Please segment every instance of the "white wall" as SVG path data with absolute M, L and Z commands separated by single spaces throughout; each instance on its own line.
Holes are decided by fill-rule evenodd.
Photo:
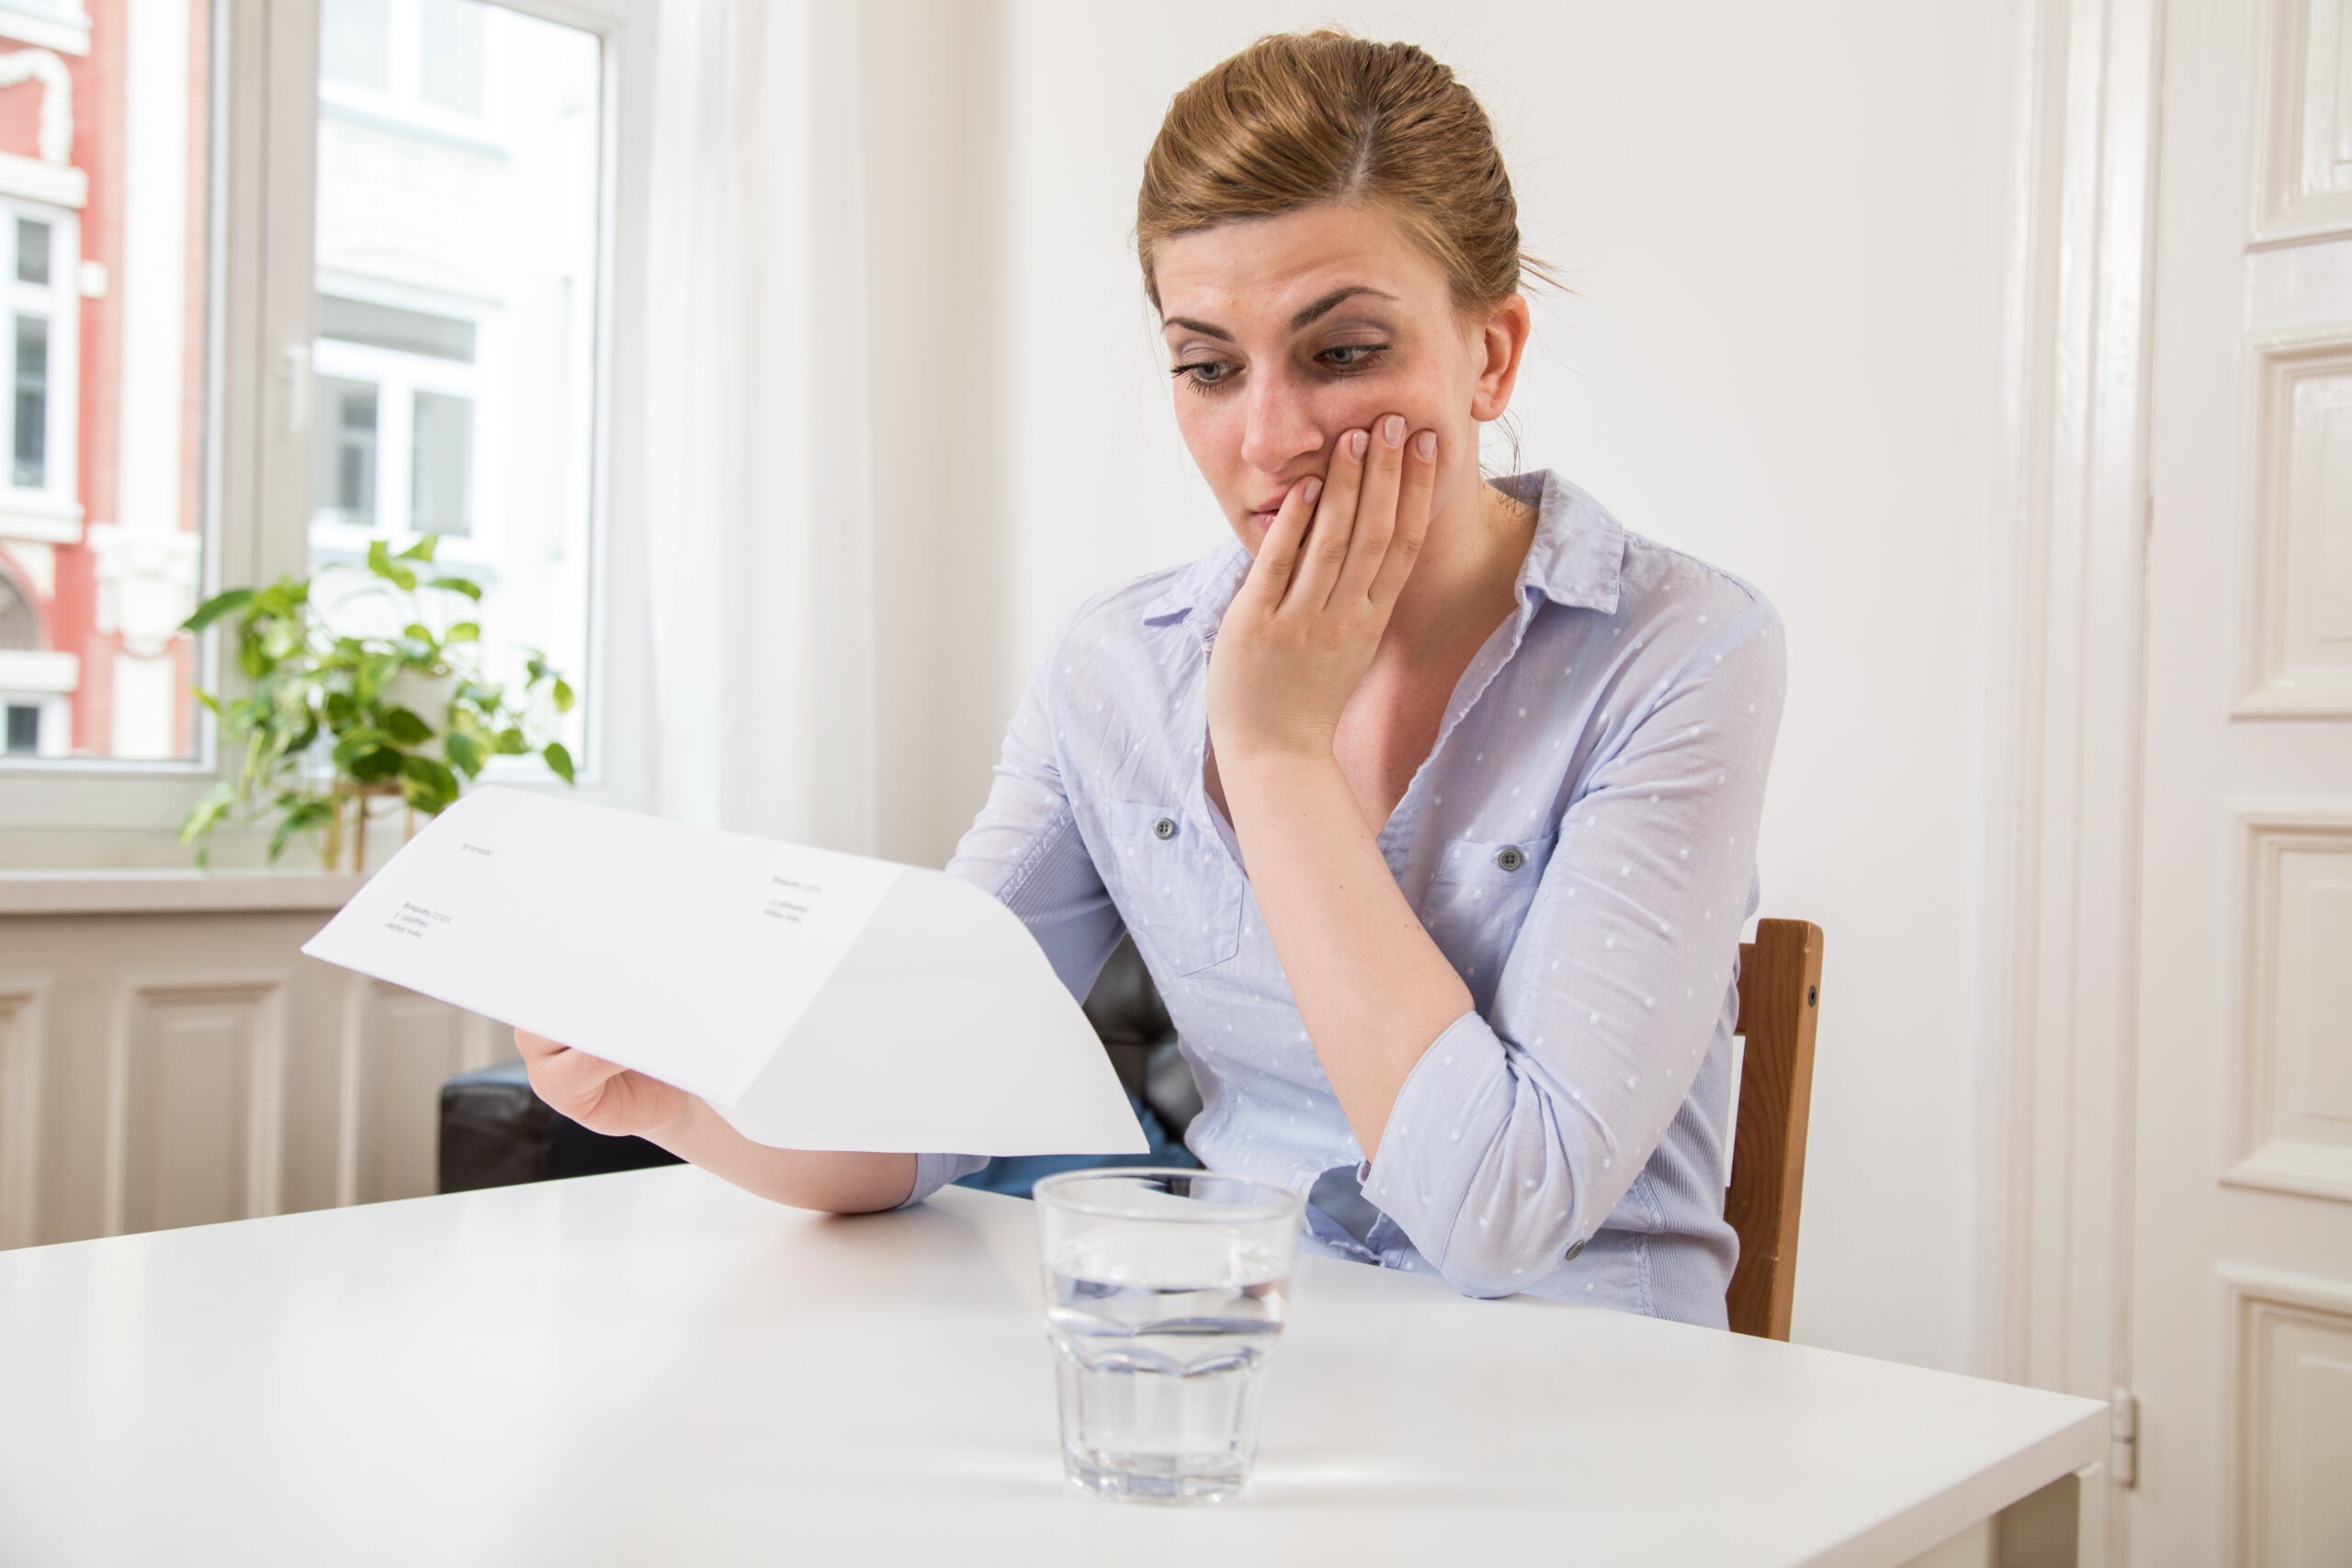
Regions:
M 1004 609 L 967 615 L 969 641 L 912 627 L 933 664 L 927 702 L 955 728 L 922 753 L 936 785 L 886 810 L 883 841 L 937 859 L 984 793 L 994 733 L 1060 617 L 1088 591 L 1208 547 L 1221 525 L 1176 436 L 1128 238 L 1139 162 L 1172 91 L 1259 32 L 1328 21 L 1431 47 L 1478 89 L 1505 136 L 1531 244 L 1565 271 L 1575 295 L 1545 299 L 1517 410 L 1527 462 L 1572 474 L 1637 530 L 1748 576 L 1777 601 L 1791 628 L 1792 688 L 1767 816 L 1762 871 L 1767 911 L 1820 922 L 1829 943 L 1795 1325 L 1799 1339 L 1940 1367 L 1970 1364 L 1979 1066 L 1991 1047 L 1970 998 L 1978 963 L 1987 696 L 1981 619 L 1997 538 L 2009 6 L 1970 1 L 1790 0 L 1650 6 L 1585 3 L 1383 6 L 1335 14 L 1303 5 L 1211 3 L 1152 8 L 1012 0 L 962 11 L 967 136 L 951 158 L 971 179 L 976 144 L 1001 186 L 950 223 L 958 243 L 897 275 L 911 310 L 922 281 L 984 266 L 1001 311 L 969 295 L 891 355 L 877 332 L 876 415 L 922 389 L 975 451 L 911 453 L 956 568 L 919 596 L 933 610 L 1001 590 Z M 909 7 L 877 8 L 864 44 L 868 91 L 922 67 Z M 885 232 L 891 192 L 868 107 L 869 239 Z M 879 500 L 879 528 L 918 526 Z

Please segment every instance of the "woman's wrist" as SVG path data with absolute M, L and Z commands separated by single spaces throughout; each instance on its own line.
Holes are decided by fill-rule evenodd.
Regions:
M 735 1128 L 697 1096 L 687 1095 L 683 1108 L 668 1122 L 642 1134 L 651 1143 L 748 1190 L 788 1206 L 839 1213 L 872 1212 L 895 1207 L 910 1195 L 917 1170 L 916 1156 L 903 1154 L 782 1149 L 756 1143 Z
M 1231 755 L 1220 747 L 1216 754 L 1219 778 L 1230 788 L 1237 783 L 1246 788 L 1279 789 L 1310 780 L 1318 784 L 1341 775 L 1332 746 L 1328 741 L 1316 745 L 1246 747 Z
M 698 1096 L 682 1091 L 680 1108 L 666 1121 L 640 1134 L 647 1141 L 691 1163 L 703 1163 L 696 1156 L 696 1146 L 707 1143 L 707 1132 L 711 1115 L 708 1106 Z
M 1335 800 L 1353 798 L 1334 755 L 1328 749 L 1319 753 L 1268 749 L 1228 761 L 1220 754 L 1218 771 L 1235 832 L 1247 840 L 1254 828 L 1268 827 L 1322 812 Z

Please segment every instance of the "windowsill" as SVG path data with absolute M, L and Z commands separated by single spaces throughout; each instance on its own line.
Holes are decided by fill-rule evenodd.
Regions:
M 0 917 L 62 915 L 331 911 L 339 909 L 363 882 L 359 877 L 315 874 L 136 870 L 99 871 L 0 871 Z

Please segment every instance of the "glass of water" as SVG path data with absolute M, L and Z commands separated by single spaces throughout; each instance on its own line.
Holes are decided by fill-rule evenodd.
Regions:
M 1059 1173 L 1036 1184 L 1049 1337 L 1055 1351 L 1065 1464 L 1070 1478 L 1099 1494 L 1122 1500 L 1178 1502 L 1229 1498 L 1244 1484 L 1255 1455 L 1267 1359 L 1283 1328 L 1304 1200 L 1286 1188 L 1245 1178 L 1184 1169 L 1125 1168 Z

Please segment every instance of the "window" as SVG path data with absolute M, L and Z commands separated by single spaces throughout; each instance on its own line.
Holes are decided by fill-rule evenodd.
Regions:
M 446 129 L 476 130 L 498 107 L 492 101 L 506 82 L 492 84 L 493 72 L 526 73 L 534 67 L 530 53 L 513 53 L 512 45 L 547 41 L 561 51 L 563 35 L 585 42 L 593 63 L 598 40 L 587 31 L 536 20 L 484 0 L 321 0 L 319 94 L 322 108 L 387 116 Z M 564 64 L 551 58 L 547 63 L 560 72 Z
M 479 0 L 327 0 L 322 12 L 311 544 L 313 565 L 359 570 L 378 539 L 399 550 L 431 534 L 441 540 L 437 560 L 484 587 L 478 615 L 493 679 L 517 678 L 530 649 L 543 652 L 587 694 L 602 162 L 602 42 L 594 34 Z
M 469 535 L 475 510 L 471 461 L 473 411 L 479 389 L 474 360 L 478 329 L 472 321 L 323 294 L 318 299 L 319 335 L 312 357 L 317 373 L 312 468 L 314 503 L 311 550 L 319 561 L 356 562 L 378 534 L 404 542 L 427 533 L 447 537 Z
M 187 863 L 173 829 L 228 765 L 192 690 L 236 688 L 227 628 L 195 640 L 177 627 L 208 592 L 364 561 L 368 546 L 439 536 L 442 562 L 486 589 L 475 618 L 502 680 L 541 650 L 581 694 L 565 738 L 589 796 L 643 803 L 641 750 L 601 741 L 617 691 L 627 729 L 643 722 L 646 611 L 633 594 L 608 607 L 599 570 L 610 545 L 605 513 L 610 474 L 635 484 L 634 448 L 608 452 L 605 432 L 637 430 L 638 387 L 611 378 L 616 344 L 633 342 L 644 302 L 613 288 L 643 262 L 656 0 L 147 0 L 88 9 L 86 24 L 34 37 L 25 6 L 0 6 L 0 856 L 40 829 L 42 857 L 102 855 L 110 863 Z M 624 561 L 642 554 L 632 531 L 616 548 Z M 51 829 L 107 834 L 68 844 Z
M 45 652 L 45 638 L 33 592 L 13 573 L 0 567 L 0 704 L 6 711 L 6 756 L 34 756 L 54 752 L 62 747 L 70 716 L 64 692 L 42 689 L 54 686 L 55 655 Z
M 6 434 L 8 487 L 19 502 L 40 510 L 72 511 L 75 498 L 71 413 L 61 395 L 69 391 L 81 300 L 64 284 L 59 253 L 78 250 L 79 228 L 71 211 L 42 209 L 22 201 L 5 202 L 13 254 L 8 273 L 7 329 L 12 367 Z

